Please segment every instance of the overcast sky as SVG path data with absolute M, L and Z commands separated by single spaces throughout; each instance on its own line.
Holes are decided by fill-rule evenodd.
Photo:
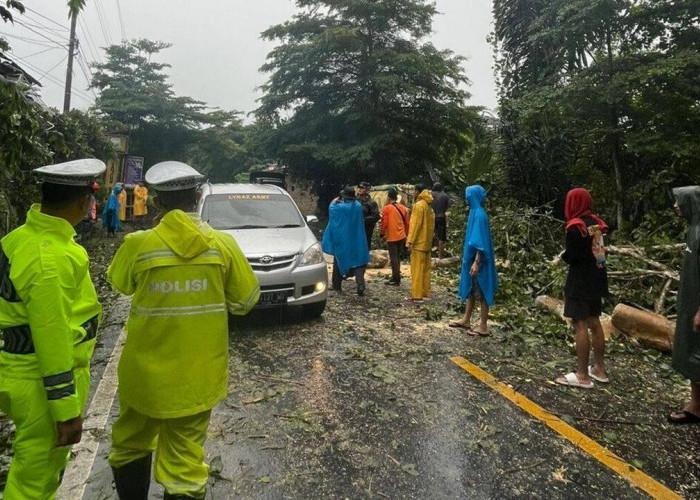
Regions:
M 162 61 L 173 65 L 169 72 L 177 94 L 190 96 L 206 102 L 211 106 L 248 112 L 256 107 L 255 101 L 260 95 L 255 89 L 265 81 L 265 76 L 258 71 L 272 45 L 260 39 L 260 33 L 268 27 L 289 19 L 295 10 L 293 0 L 200 0 L 196 2 L 181 0 L 87 0 L 87 7 L 78 26 L 78 34 L 85 63 L 104 56 L 99 48 L 118 42 L 123 38 L 146 38 L 173 43 L 172 47 L 162 53 Z M 20 58 L 25 68 L 43 83 L 42 96 L 49 106 L 62 107 L 67 49 L 58 47 L 59 42 L 67 46 L 68 30 L 66 0 L 34 0 L 23 2 L 33 10 L 17 17 L 18 24 L 0 24 L 0 32 L 12 43 L 12 55 Z M 491 29 L 491 0 L 436 0 L 440 14 L 435 18 L 433 42 L 440 48 L 449 49 L 467 58 L 465 69 L 471 81 L 472 103 L 493 109 L 497 106 L 492 65 L 492 51 L 486 39 Z M 75 66 L 74 107 L 87 108 L 94 99 L 93 93 L 87 89 L 87 64 Z

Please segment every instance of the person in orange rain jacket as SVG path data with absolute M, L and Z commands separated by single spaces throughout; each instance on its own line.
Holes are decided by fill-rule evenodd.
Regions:
M 405 206 L 398 203 L 398 191 L 393 188 L 388 191 L 388 199 L 389 203 L 383 208 L 381 219 L 381 235 L 387 242 L 388 251 L 392 270 L 392 277 L 386 284 L 393 286 L 399 286 L 401 281 L 401 273 L 400 269 L 402 253 L 405 245 L 409 230 L 409 215 L 408 210 Z

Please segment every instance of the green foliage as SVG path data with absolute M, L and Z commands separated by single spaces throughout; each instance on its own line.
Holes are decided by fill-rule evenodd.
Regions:
M 649 210 L 666 206 L 651 204 L 640 195 L 661 170 L 665 172 L 666 185 L 695 182 L 700 168 L 700 145 L 696 138 L 700 122 L 700 37 L 697 0 L 666 2 L 650 0 L 538 0 L 535 4 L 530 0 L 498 1 L 494 3 L 495 28 L 494 41 L 499 51 L 497 66 L 500 77 L 502 154 L 511 194 L 533 206 L 564 198 L 565 192 L 574 185 L 592 186 L 603 210 L 611 215 L 613 204 L 619 223 L 640 221 Z
M 290 21 L 270 28 L 262 34 L 264 39 L 280 42 L 261 69 L 270 74 L 257 116 L 275 126 L 267 144 L 296 173 L 315 179 L 336 179 L 336 184 L 364 179 L 380 182 L 425 175 L 427 168 L 445 166 L 466 153 L 471 146 L 470 127 L 478 118 L 475 109 L 465 106 L 469 95 L 463 88 L 467 81 L 462 71 L 462 59 L 447 51 L 439 50 L 424 39 L 431 33 L 432 19 L 436 12 L 434 4 L 421 0 L 380 0 L 369 2 L 362 0 L 296 0 L 301 11 Z
M 91 86 L 100 92 L 95 107 L 104 116 L 123 125 L 130 135 L 130 153 L 144 157 L 147 165 L 174 159 L 192 164 L 215 182 L 229 182 L 240 172 L 258 160 L 257 156 L 248 154 L 249 149 L 256 152 L 250 130 L 259 130 L 253 126 L 247 127 L 243 125 L 240 113 L 209 109 L 203 102 L 188 97 L 176 96 L 165 70 L 171 66 L 156 60 L 164 49 L 169 48 L 171 44 L 143 39 L 139 39 L 108 47 L 106 51 L 106 63 L 94 65 L 96 70 Z

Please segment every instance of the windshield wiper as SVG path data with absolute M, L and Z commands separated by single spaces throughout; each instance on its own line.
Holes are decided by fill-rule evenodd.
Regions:
M 296 228 L 303 227 L 299 224 L 283 224 L 285 225 L 274 226 L 274 228 Z
M 264 229 L 268 228 L 268 226 L 254 225 L 243 225 L 239 226 L 231 227 L 224 229 L 226 230 L 230 230 L 249 229 Z

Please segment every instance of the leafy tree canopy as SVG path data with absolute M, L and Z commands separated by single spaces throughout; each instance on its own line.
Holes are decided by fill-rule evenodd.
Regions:
M 263 33 L 263 38 L 280 43 L 269 55 L 262 71 L 270 73 L 270 78 L 263 87 L 264 95 L 255 115 L 275 131 L 269 137 L 268 147 L 279 155 L 293 170 L 317 179 L 329 179 L 340 174 L 343 183 L 368 178 L 375 181 L 393 181 L 424 174 L 428 167 L 449 164 L 470 147 L 470 127 L 477 118 L 476 110 L 467 106 L 466 78 L 462 70 L 462 59 L 449 51 L 439 50 L 424 39 L 430 34 L 436 5 L 423 0 L 296 0 L 300 11 L 291 21 L 270 28 Z

